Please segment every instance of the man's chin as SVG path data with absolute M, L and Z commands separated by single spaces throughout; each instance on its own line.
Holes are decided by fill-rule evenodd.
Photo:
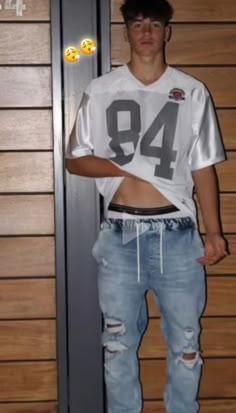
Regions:
M 137 50 L 138 54 L 142 56 L 149 56 L 151 57 L 157 55 L 159 52 L 159 50 L 155 50 L 151 44 L 147 44 L 147 46 L 143 45 Z
M 151 58 L 156 56 L 158 54 L 153 52 L 154 51 L 146 51 L 148 50 L 139 52 L 139 55 L 143 57 L 147 57 Z

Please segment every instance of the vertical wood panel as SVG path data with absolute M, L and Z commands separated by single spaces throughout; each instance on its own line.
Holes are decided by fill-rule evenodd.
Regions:
M 37 152 L 27 153 L 21 152 L 23 153 L 0 153 L 0 192 L 3 193 L 38 192 L 53 192 L 53 158 L 52 153 L 48 152 L 38 153 Z
M 0 277 L 10 277 L 55 276 L 55 254 L 54 237 L 8 237 L 4 238 L 0 238 Z
M 16 16 L 16 14 L 15 10 L 5 10 L 4 7 L 2 9 L 0 13 L 0 21 L 20 21 L 21 23 L 24 21 L 39 21 L 37 20 L 45 21 L 49 21 L 50 19 L 50 0 L 24 0 L 23 3 L 24 3 L 26 7 L 24 11 L 22 16 Z
M 55 278 L 50 279 L 44 279 L 36 280 L 38 279 L 6 280 L 0 280 L 0 320 L 15 319 L 26 319 L 55 318 L 55 310 L 56 312 L 55 303 Z
M 54 201 L 53 196 L 49 195 L 9 195 L 5 196 L 0 196 L 0 213 L 1 217 L 0 224 L 0 235 L 35 235 L 33 234 L 42 235 L 50 235 L 54 233 Z
M 36 403 L 38 402 L 31 403 L 27 402 L 29 403 L 0 403 L 0 413 L 58 413 L 59 411 L 58 404 L 57 402 L 53 402 L 43 403 L 44 402 Z
M 0 259 L 1 263 L 0 279 L 0 413 L 58 413 L 57 395 L 56 328 L 55 264 L 54 225 L 54 196 L 47 193 L 53 192 L 53 148 L 51 72 L 51 45 L 50 0 L 22 0 L 26 8 L 21 16 L 16 16 L 16 10 L 0 9 L 0 87 L 1 91 L 0 102 L 0 155 L 1 159 L 0 166 Z M 1 5 L 6 3 L 2 0 Z
M 23 360 L 39 360 L 56 359 L 56 325 L 55 320 L 39 320 L 25 321 L 19 320 L 17 321 L 0 321 L 0 360 L 5 361 L 14 360 L 18 361 Z
M 0 131 L 0 150 L 51 150 L 53 146 L 52 129 L 52 114 L 51 110 L 44 109 L 40 110 L 31 110 L 12 109 L 8 110 L 0 110 L 0 122 L 1 126 Z M 15 132 L 17 127 L 17 133 Z
M 57 389 L 56 385 L 57 375 L 57 369 L 56 362 L 42 362 L 38 363 L 34 362 L 16 363 L 0 363 L 0 384 L 1 388 L 0 397 L 0 401 L 4 402 L 5 401 L 38 401 L 55 400 L 57 397 Z
M 185 72 L 195 77 L 203 82 L 209 88 L 214 101 L 216 107 L 226 107 L 224 108 L 232 107 L 236 107 L 236 84 L 235 80 L 236 72 L 236 67 L 224 67 L 226 68 L 218 67 L 187 67 L 182 69 Z
M 50 24 L 46 23 L 36 24 L 37 23 L 29 24 L 31 23 L 23 24 L 25 23 L 18 24 L 0 23 L 0 58 L 1 64 L 50 64 L 51 60 L 50 45 Z M 14 47 L 9 47 L 9 45 L 14 45 Z
M 228 109 L 226 110 L 218 110 L 217 113 L 220 124 L 222 134 L 224 138 L 224 144 L 226 149 L 232 149 L 236 150 L 236 140 L 235 136 L 236 124 L 236 110 L 232 110 Z
M 0 80 L 1 94 L 0 107 L 12 108 L 19 107 L 48 107 L 52 105 L 51 90 L 51 68 L 47 67 L 0 67 Z

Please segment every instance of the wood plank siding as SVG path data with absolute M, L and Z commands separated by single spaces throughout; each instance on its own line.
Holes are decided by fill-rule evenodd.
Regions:
M 0 9 L 0 218 L 0 413 L 58 413 L 56 300 L 54 175 L 53 154 L 51 31 L 50 0 L 23 0 L 26 7 L 22 16 L 17 16 L 14 10 Z M 230 0 L 170 0 L 176 10 L 173 22 L 172 38 L 167 47 L 167 59 L 170 64 L 202 80 L 210 90 L 215 104 L 228 158 L 227 162 L 217 165 L 220 182 L 220 197 L 223 228 L 232 254 L 220 263 L 207 269 L 208 302 L 202 321 L 201 345 L 205 361 L 200 391 L 201 413 L 236 413 L 236 222 L 235 218 L 236 204 L 236 137 L 236 27 L 236 1 Z M 166 379 L 166 345 L 161 334 L 160 314 L 151 292 L 147 296 L 149 311 L 149 325 L 139 350 L 144 400 L 144 413 L 165 413 L 162 397 Z M 119 10 L 122 0 L 111 0 L 112 69 L 129 60 L 128 46 L 123 39 L 123 25 Z M 199 218 L 201 232 L 204 238 L 204 230 L 200 213 Z
M 50 0 L 23 0 L 26 7 L 22 16 L 16 16 L 16 10 L 0 10 L 0 145 L 0 324 L 0 413 L 56 413 L 58 396 L 57 383 L 55 259 L 54 216 L 53 138 L 52 117 L 52 98 L 51 33 Z

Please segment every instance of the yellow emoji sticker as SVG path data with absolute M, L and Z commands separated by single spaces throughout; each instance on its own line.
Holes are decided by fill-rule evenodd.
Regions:
M 80 50 L 85 54 L 89 55 L 94 53 L 96 49 L 96 41 L 90 38 L 85 38 L 81 41 L 80 46 Z
M 69 46 L 65 49 L 64 53 L 64 57 L 66 61 L 70 63 L 74 63 L 78 61 L 80 56 L 80 51 L 77 47 L 73 46 Z

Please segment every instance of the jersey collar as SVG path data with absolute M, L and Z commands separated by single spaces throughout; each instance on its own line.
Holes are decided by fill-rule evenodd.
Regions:
M 159 79 L 148 85 L 146 85 L 136 78 L 130 70 L 127 64 L 126 64 L 122 66 L 125 76 L 129 77 L 131 81 L 134 81 L 132 82 L 137 84 L 136 85 L 144 89 L 151 89 L 156 88 L 163 84 L 170 75 L 172 71 L 172 69 L 168 64 L 166 68 L 166 69 Z

